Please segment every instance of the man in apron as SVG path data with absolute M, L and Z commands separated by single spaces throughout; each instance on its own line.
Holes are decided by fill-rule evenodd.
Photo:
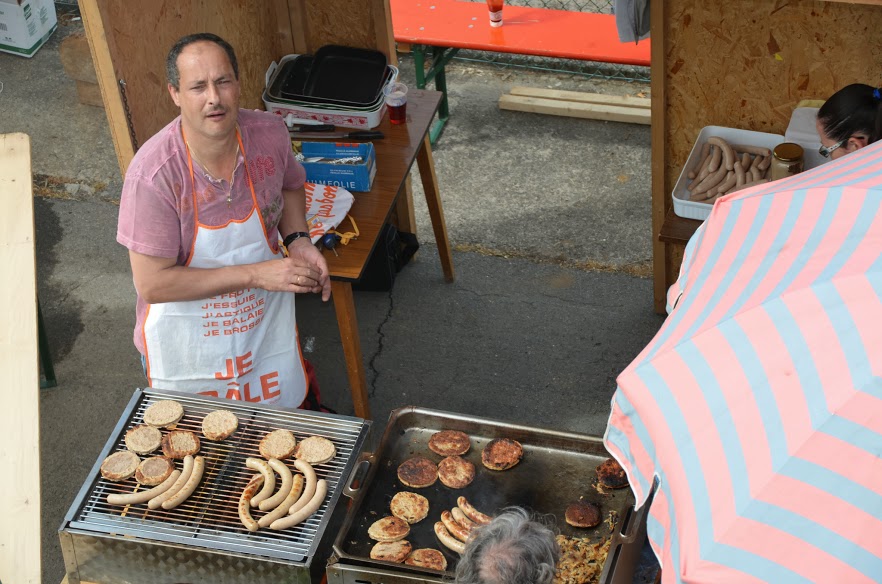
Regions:
M 216 35 L 201 33 L 182 38 L 170 51 L 167 61 L 168 90 L 181 114 L 139 148 L 127 171 L 121 199 L 117 240 L 129 250 L 137 301 L 134 343 L 143 356 L 149 386 L 287 407 L 300 407 L 307 394 L 307 377 L 298 340 L 295 317 L 295 293 L 321 293 L 324 301 L 330 297 L 328 267 L 321 253 L 310 241 L 305 216 L 304 169 L 293 157 L 286 125 L 271 113 L 239 109 L 240 91 L 237 59 L 231 46 Z M 283 238 L 287 258 L 278 243 Z

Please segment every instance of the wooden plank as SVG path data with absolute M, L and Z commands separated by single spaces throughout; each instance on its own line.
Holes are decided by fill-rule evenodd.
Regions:
M 122 99 L 119 91 L 110 50 L 105 32 L 105 25 L 97 0 L 80 0 L 79 5 L 98 81 L 121 174 L 124 176 L 129 163 L 134 155 L 135 149 L 131 140 Z
M 651 99 L 628 96 L 609 95 L 574 91 L 557 90 L 532 87 L 518 86 L 510 89 L 508 94 L 519 96 L 566 101 L 578 103 L 589 103 L 614 106 L 650 109 L 651 105 Z
M 0 135 L 0 264 L 5 285 L 0 286 L 0 368 L 4 373 L 3 388 L 0 392 L 0 425 L 3 429 L 6 442 L 0 450 L 0 464 L 4 478 L 0 483 L 0 551 L 0 582 L 41 584 L 41 549 L 39 417 L 39 362 L 37 322 L 35 238 L 31 171 L 30 138 L 24 133 Z
M 502 95 L 499 100 L 499 108 L 505 110 L 539 113 L 580 118 L 643 124 L 650 124 L 650 112 L 640 108 L 601 105 L 597 104 L 569 102 L 557 100 L 507 95 Z
M 666 314 L 666 286 L 667 262 L 666 244 L 658 239 L 664 221 L 667 198 L 665 188 L 667 135 L 665 62 L 664 58 L 665 34 L 666 2 L 660 2 L 651 12 L 650 19 L 651 34 L 653 41 L 651 52 L 651 147 L 651 242 L 653 253 L 653 309 L 658 314 Z

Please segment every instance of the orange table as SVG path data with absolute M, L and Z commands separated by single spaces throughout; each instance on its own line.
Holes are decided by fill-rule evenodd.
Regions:
M 454 278 L 454 268 L 428 135 L 428 130 L 442 97 L 438 91 L 412 90 L 408 92 L 407 124 L 391 125 L 387 115 L 375 130 L 383 131 L 385 138 L 373 141 L 376 152 L 377 171 L 371 191 L 355 193 L 355 201 L 349 213 L 357 223 L 360 233 L 359 237 L 345 246 L 337 246 L 338 256 L 325 253 L 332 281 L 332 298 L 336 312 L 356 416 L 367 419 L 371 418 L 368 400 L 367 383 L 359 337 L 352 287 L 352 283 L 358 281 L 377 242 L 383 226 L 390 218 L 414 161 L 417 161 L 445 279 L 451 283 Z M 405 205 L 411 204 L 403 199 Z

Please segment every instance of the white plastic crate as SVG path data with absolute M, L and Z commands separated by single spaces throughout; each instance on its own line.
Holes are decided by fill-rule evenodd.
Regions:
M 719 137 L 731 144 L 763 147 L 771 149 L 785 141 L 782 135 L 774 134 L 717 126 L 705 126 L 701 131 L 683 168 L 672 192 L 673 204 L 675 214 L 685 218 L 703 220 L 709 216 L 713 202 L 689 201 L 690 193 L 687 189 L 690 181 L 687 176 L 688 171 L 698 165 L 702 147 L 707 140 L 712 137 Z

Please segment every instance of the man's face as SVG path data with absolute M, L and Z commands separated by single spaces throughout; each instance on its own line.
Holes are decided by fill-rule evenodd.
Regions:
M 226 53 L 221 47 L 212 42 L 202 41 L 187 45 L 179 55 L 177 61 L 179 73 L 179 89 L 168 86 L 172 98 L 181 111 L 182 121 L 185 131 L 211 139 L 228 137 L 235 130 L 240 98 L 240 87 Z

